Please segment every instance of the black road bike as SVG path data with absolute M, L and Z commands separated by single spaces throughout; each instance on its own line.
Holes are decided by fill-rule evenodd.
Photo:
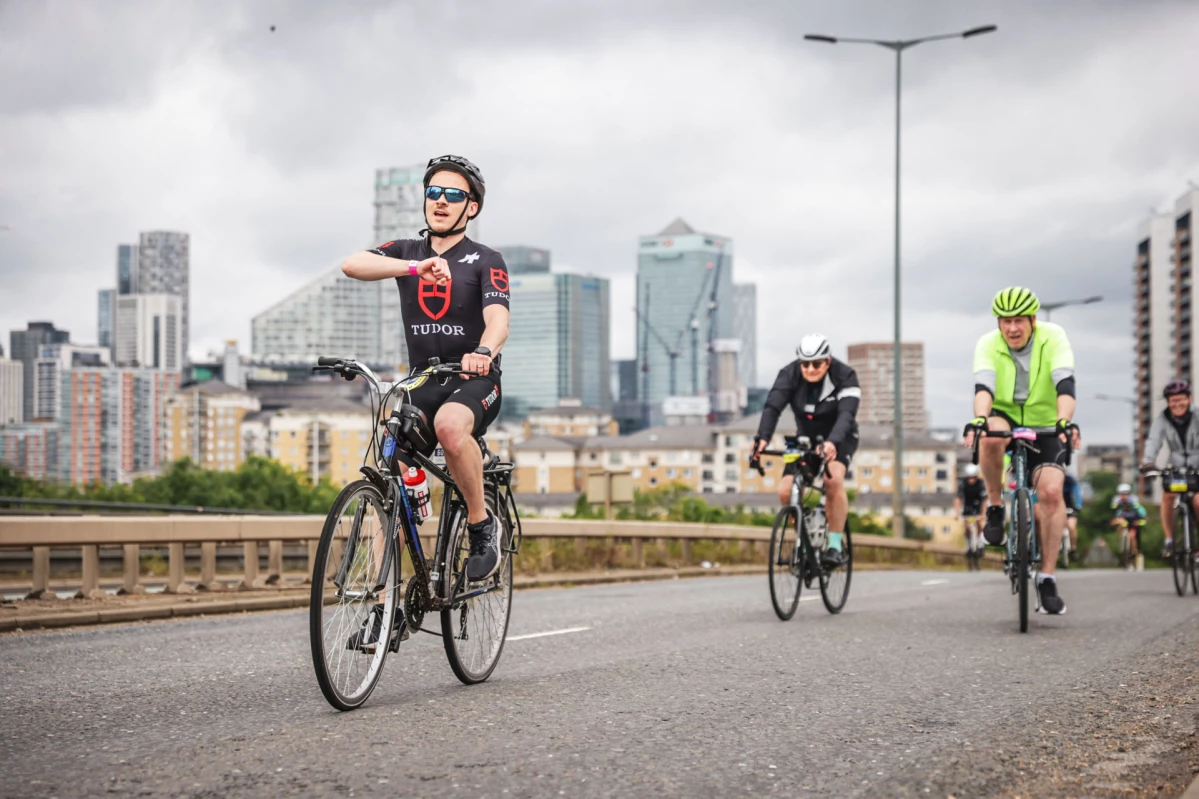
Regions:
M 466 502 L 442 461 L 424 455 L 436 441 L 423 412 L 405 401 L 409 390 L 428 380 L 442 380 L 463 372 L 459 364 L 434 364 L 393 385 L 379 380 L 367 366 L 355 360 L 321 357 L 316 370 L 333 372 L 349 380 L 364 377 L 379 405 L 371 410 L 377 422 L 371 449 L 375 463 L 361 467 L 363 478 L 344 487 L 328 513 L 316 552 L 310 606 L 310 647 L 318 683 L 329 704 L 342 711 L 358 708 L 366 701 L 380 678 L 385 659 L 415 630 L 441 636 L 452 671 L 465 685 L 486 681 L 497 665 L 505 643 L 511 606 L 513 560 L 520 547 L 521 527 L 512 490 L 513 464 L 489 452 L 483 438 L 477 439 L 483 457 L 485 502 L 501 526 L 500 563 L 494 576 L 472 584 L 465 575 L 469 549 Z M 402 482 L 406 459 L 445 484 L 432 557 L 428 556 L 417 530 L 422 521 L 418 503 L 430 499 L 411 495 Z M 423 628 L 427 614 L 440 615 L 440 631 Z M 401 573 L 402 554 L 406 551 L 412 572 L 406 579 Z M 381 418 L 393 396 L 400 401 L 386 419 Z M 373 624 L 379 634 L 366 634 Z
M 1172 467 L 1157 471 L 1144 472 L 1146 478 L 1162 477 L 1162 491 L 1176 495 L 1174 525 L 1172 566 L 1175 590 L 1179 597 L 1186 596 L 1188 584 L 1194 594 L 1199 594 L 1199 576 L 1197 572 L 1196 559 L 1199 555 L 1196 538 L 1196 521 L 1193 502 L 1199 483 L 1199 472 L 1193 469 Z
M 811 588 L 812 580 L 818 579 L 823 602 L 829 613 L 838 614 L 844 607 L 848 596 L 853 566 L 853 552 L 848 521 L 842 534 L 843 563 L 835 566 L 826 565 L 821 557 L 828 546 L 828 527 L 825 512 L 825 491 L 822 480 L 827 473 L 827 464 L 821 447 L 822 441 L 818 436 L 814 447 L 807 437 L 786 437 L 784 450 L 763 450 L 762 455 L 781 457 L 785 464 L 798 464 L 791 489 L 790 502 L 779 510 L 773 525 L 768 561 L 769 587 L 774 610 L 781 620 L 788 621 L 795 615 L 803 585 Z M 750 465 L 764 475 L 765 471 L 759 460 L 751 456 Z

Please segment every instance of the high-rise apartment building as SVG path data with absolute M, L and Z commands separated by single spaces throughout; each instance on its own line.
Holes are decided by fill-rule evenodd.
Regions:
M 54 480 L 58 478 L 57 462 L 59 443 L 59 432 L 57 424 L 30 424 L 0 425 L 0 462 L 6 465 L 15 472 L 29 478 L 39 480 Z
M 713 374 L 709 372 L 708 340 L 734 338 L 734 307 L 732 273 L 733 241 L 725 237 L 697 232 L 680 218 L 656 235 L 640 237 L 637 282 L 637 348 L 639 361 L 645 356 L 649 369 L 642 375 L 644 390 L 639 392 L 641 400 L 648 403 L 652 422 L 662 420 L 661 403 L 669 395 L 709 395 Z M 716 307 L 708 309 L 714 292 Z M 672 386 L 672 360 L 676 361 Z
M 153 231 L 140 233 L 138 251 L 138 269 L 135 294 L 169 294 L 180 298 L 179 328 L 178 333 L 182 362 L 186 362 L 190 338 L 190 239 L 187 233 L 164 231 Z
M 10 357 L 15 361 L 20 361 L 23 365 L 23 387 L 22 412 L 24 420 L 33 420 L 35 416 L 35 405 L 34 394 L 36 362 L 42 345 L 65 343 L 69 341 L 69 331 L 56 329 L 51 322 L 29 322 L 25 331 L 10 331 Z
M 889 342 L 850 344 L 848 350 L 848 364 L 857 371 L 862 391 L 861 403 L 857 417 L 860 424 L 894 425 L 894 345 Z M 903 343 L 901 352 L 902 362 L 903 426 L 905 430 L 927 431 L 927 412 L 925 402 L 925 371 L 923 343 Z
M 733 285 L 733 337 L 741 341 L 738 359 L 738 369 L 741 385 L 747 389 L 758 385 L 756 356 L 757 352 L 757 320 L 756 283 L 738 283 Z
M 119 244 L 117 250 L 116 289 L 117 295 L 135 294 L 140 292 L 138 276 L 139 272 L 139 261 L 138 246 L 133 244 Z
M 59 395 L 61 370 L 88 367 L 104 367 L 110 365 L 110 350 L 106 347 L 65 343 L 44 345 L 40 349 L 34 372 L 34 413 L 32 421 L 41 422 L 52 422 L 57 420 L 61 407 Z
M 117 296 L 114 351 L 116 364 L 120 366 L 148 368 L 180 371 L 184 365 L 183 316 L 183 302 L 179 296 L 167 293 L 153 294 L 138 294 Z
M 114 340 L 115 318 L 115 307 L 116 289 L 102 289 L 98 291 L 97 318 L 97 342 L 99 346 L 112 349 Z
M 19 424 L 24 421 L 23 393 L 24 367 L 21 362 L 0 357 L 0 426 L 6 425 Z
M 1196 363 L 1199 322 L 1193 303 L 1192 247 L 1199 207 L 1199 189 L 1191 189 L 1178 199 L 1172 214 L 1157 215 L 1144 222 L 1139 231 L 1136 257 L 1133 266 L 1134 354 L 1134 378 L 1136 386 L 1136 451 L 1141 452 L 1154 416 L 1164 408 L 1163 389 L 1170 380 L 1180 378 L 1194 382 L 1199 373 Z
M 503 258 L 510 275 L 545 273 L 549 272 L 551 267 L 551 254 L 550 250 L 520 245 L 515 245 L 495 248 Z
M 166 461 L 171 462 L 186 457 L 203 468 L 224 471 L 235 470 L 245 459 L 242 422 L 247 415 L 261 410 L 259 400 L 255 396 L 219 380 L 211 380 L 186 387 L 168 397 L 165 403 L 166 427 Z
M 326 355 L 355 358 L 372 365 L 394 367 L 406 362 L 399 316 L 399 293 L 395 282 L 390 280 L 367 282 L 347 278 L 338 267 L 327 272 L 253 318 L 251 347 L 254 360 L 261 363 L 282 364 L 316 363 L 317 357 Z M 385 317 L 393 311 L 394 316 L 387 325 Z
M 577 399 L 587 406 L 605 411 L 611 408 L 609 337 L 609 281 L 602 278 L 569 274 L 534 273 L 509 276 L 512 306 L 519 310 L 511 317 L 509 337 L 502 354 L 504 394 L 502 412 L 507 417 L 522 417 L 534 410 L 557 406 L 563 398 Z
M 60 481 L 76 484 L 128 482 L 137 476 L 155 474 L 160 470 L 164 448 L 164 405 L 167 397 L 178 389 L 180 373 L 146 369 L 123 369 L 103 367 L 82 367 L 60 371 L 60 391 L 58 471 Z

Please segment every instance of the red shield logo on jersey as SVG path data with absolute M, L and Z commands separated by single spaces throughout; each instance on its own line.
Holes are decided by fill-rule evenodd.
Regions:
M 508 275 L 504 270 L 495 268 L 490 268 L 490 275 L 491 281 L 496 290 L 506 293 L 509 289 Z
M 429 318 L 435 321 L 443 317 L 449 311 L 452 285 L 451 279 L 443 286 L 421 280 L 418 289 L 418 300 L 421 308 Z M 434 300 L 433 306 L 437 305 L 436 300 L 441 300 L 440 308 L 436 312 L 429 307 L 428 300 Z

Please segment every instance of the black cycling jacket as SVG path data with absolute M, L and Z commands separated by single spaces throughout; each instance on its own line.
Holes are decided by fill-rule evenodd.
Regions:
M 819 383 L 810 383 L 803 378 L 798 359 L 783 368 L 767 396 L 758 431 L 758 438 L 768 439 L 773 435 L 782 410 L 790 404 L 798 426 L 797 435 L 812 437 L 819 436 L 839 447 L 858 434 L 856 414 L 860 404 L 861 392 L 856 372 L 848 365 L 834 358 L 824 380 Z

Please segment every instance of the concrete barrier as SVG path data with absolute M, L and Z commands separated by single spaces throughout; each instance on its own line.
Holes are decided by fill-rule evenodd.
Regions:
M 168 548 L 167 593 L 186 593 L 196 590 L 220 590 L 216 577 L 217 544 L 243 544 L 245 570 L 239 587 L 251 590 L 279 584 L 283 576 L 283 543 L 307 542 L 307 571 L 310 575 L 325 517 L 312 515 L 288 516 L 144 516 L 0 517 L 0 549 L 32 551 L 32 599 L 50 595 L 50 548 L 71 548 L 81 550 L 82 586 L 77 596 L 93 598 L 107 596 L 99 585 L 99 547 L 123 547 L 122 593 L 141 593 L 140 547 L 144 545 Z M 643 565 L 643 542 L 680 541 L 685 554 L 696 540 L 735 541 L 751 547 L 770 541 L 771 529 L 764 527 L 663 522 L 547 519 L 532 518 L 521 521 L 526 539 L 573 539 L 580 544 L 594 538 L 631 541 L 635 560 Z M 853 539 L 855 548 L 877 548 L 962 557 L 960 547 L 858 533 Z M 200 579 L 195 586 L 187 581 L 184 570 L 186 546 L 200 546 Z M 268 546 L 267 573 L 261 573 L 259 547 L 265 541 Z M 436 528 L 436 517 L 421 527 L 432 536 Z

